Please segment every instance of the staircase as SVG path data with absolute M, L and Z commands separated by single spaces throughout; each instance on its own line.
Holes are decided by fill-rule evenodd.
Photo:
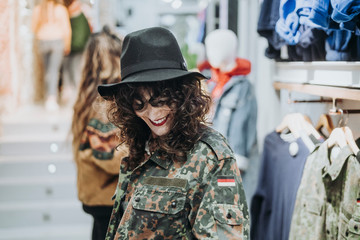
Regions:
M 40 106 L 31 106 L 10 114 L 2 116 L 0 136 L 0 240 L 91 240 L 92 222 L 91 216 L 83 212 L 81 202 L 77 199 L 76 178 L 76 166 L 72 159 L 71 144 L 68 134 L 71 122 L 71 109 L 62 109 L 56 113 L 48 113 Z

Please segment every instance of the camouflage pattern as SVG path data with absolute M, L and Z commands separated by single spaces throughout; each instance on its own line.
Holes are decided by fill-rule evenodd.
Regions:
M 360 165 L 355 156 L 348 146 L 341 149 L 337 157 L 333 157 L 329 158 L 330 152 L 325 141 L 309 156 L 305 164 L 303 175 L 297 194 L 292 220 L 289 239 L 292 240 L 314 239 L 318 240 L 325 239 L 360 239 Z
M 187 160 L 184 164 L 160 157 L 156 150 L 149 159 L 144 162 L 133 171 L 128 171 L 127 164 L 128 158 L 123 158 L 115 202 L 107 233 L 106 240 L 119 239 L 210 239 L 249 239 L 249 215 L 239 170 L 236 165 L 233 153 L 226 141 L 218 132 L 208 128 L 206 132 L 202 138 L 187 155 Z M 233 180 L 233 186 L 218 186 L 218 176 L 225 176 Z

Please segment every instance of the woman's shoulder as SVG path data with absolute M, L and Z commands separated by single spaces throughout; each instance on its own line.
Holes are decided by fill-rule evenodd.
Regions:
M 56 4 L 55 8 L 56 14 L 66 15 L 64 16 L 68 17 L 68 11 L 66 7 L 64 5 L 60 4 Z
M 233 158 L 233 152 L 228 143 L 226 139 L 222 134 L 215 130 L 210 127 L 206 127 L 201 138 L 195 146 L 193 150 L 195 151 L 199 151 L 203 153 L 211 154 L 216 156 L 217 160 L 222 160 L 226 159 Z
M 107 136 L 114 135 L 118 132 L 118 128 L 110 122 L 106 121 L 104 121 L 100 118 L 92 117 L 89 121 L 87 127 L 85 127 L 89 130 L 90 129 L 98 135 Z

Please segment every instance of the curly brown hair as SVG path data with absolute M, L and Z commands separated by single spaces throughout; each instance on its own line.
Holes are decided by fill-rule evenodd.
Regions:
M 113 103 L 108 112 L 108 117 L 110 121 L 121 129 L 121 137 L 129 147 L 129 167 L 133 169 L 141 163 L 145 157 L 145 145 L 147 140 L 153 143 L 155 142 L 156 147 L 162 155 L 170 158 L 176 161 L 185 161 L 186 153 L 193 148 L 194 144 L 201 138 L 203 132 L 204 126 L 207 122 L 206 117 L 210 107 L 211 99 L 207 93 L 201 88 L 201 79 L 195 78 L 178 78 L 172 80 L 144 83 L 129 83 L 119 88 L 114 98 Z M 170 132 L 164 136 L 152 138 L 151 131 L 145 122 L 137 116 L 133 108 L 134 99 L 139 99 L 139 89 L 144 89 L 150 93 L 152 99 L 156 99 L 161 98 L 172 111 L 174 120 Z
M 115 35 L 106 25 L 102 31 L 91 35 L 86 46 L 83 57 L 82 76 L 78 91 L 78 96 L 74 106 L 74 111 L 71 128 L 71 132 L 73 136 L 73 151 L 76 159 L 82 136 L 89 121 L 96 113 L 99 107 L 95 108 L 95 106 L 101 104 L 106 105 L 105 101 L 101 101 L 96 87 L 101 84 L 119 83 L 121 76 L 120 63 L 120 59 L 122 44 L 122 40 Z

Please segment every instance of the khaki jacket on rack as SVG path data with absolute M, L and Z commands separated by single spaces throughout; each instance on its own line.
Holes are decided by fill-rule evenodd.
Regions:
M 314 150 L 314 151 L 308 158 L 305 165 L 301 182 L 298 191 L 292 219 L 289 240 L 305 239 L 360 239 L 360 164 L 351 150 L 348 146 L 341 148 L 336 156 L 332 157 L 326 141 Z

